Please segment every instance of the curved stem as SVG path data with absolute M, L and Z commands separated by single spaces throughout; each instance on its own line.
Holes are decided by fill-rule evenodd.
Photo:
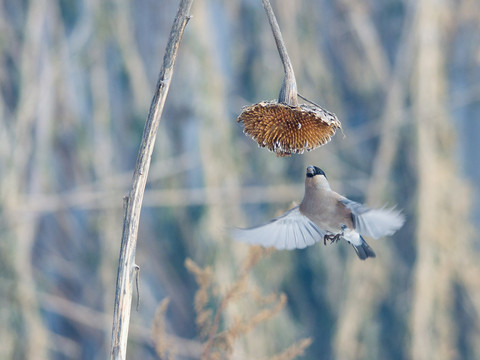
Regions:
M 296 81 L 292 65 L 277 21 L 269 0 L 262 0 L 263 5 L 267 15 L 281 60 L 284 68 L 285 75 L 280 92 L 278 100 L 279 103 L 285 103 L 292 106 L 298 106 L 297 90 Z

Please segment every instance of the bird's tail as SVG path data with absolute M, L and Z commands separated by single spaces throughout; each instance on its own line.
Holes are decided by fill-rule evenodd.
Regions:
M 375 258 L 376 256 L 375 252 L 372 249 L 367 243 L 364 239 L 364 238 L 360 236 L 362 243 L 359 245 L 352 245 L 354 248 L 358 256 L 361 260 L 365 260 L 369 257 Z

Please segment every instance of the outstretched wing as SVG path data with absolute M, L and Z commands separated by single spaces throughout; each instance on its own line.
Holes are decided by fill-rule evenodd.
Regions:
M 278 249 L 287 249 L 304 248 L 317 242 L 323 239 L 326 232 L 318 228 L 314 223 L 301 213 L 298 206 L 296 206 L 277 218 L 264 225 L 246 229 L 234 229 L 232 232 L 232 237 L 237 240 L 252 244 L 261 245 L 265 247 L 274 247 Z
M 380 237 L 387 236 L 394 234 L 397 230 L 401 228 L 405 221 L 405 218 L 402 213 L 392 208 L 371 209 L 363 205 L 345 198 L 339 200 L 341 201 L 351 212 L 355 230 L 361 234 L 369 236 L 376 239 Z

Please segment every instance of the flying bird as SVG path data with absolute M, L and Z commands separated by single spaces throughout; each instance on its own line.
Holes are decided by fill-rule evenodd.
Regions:
M 368 236 L 376 239 L 380 237 L 392 235 L 404 224 L 405 219 L 402 213 L 392 208 L 371 209 L 361 204 L 348 199 L 332 190 L 323 170 L 315 166 L 308 166 L 306 172 L 304 197 L 301 203 L 275 219 L 266 224 L 246 229 L 234 229 L 232 235 L 236 239 L 247 243 L 290 250 L 298 248 L 304 248 L 320 241 L 333 243 L 343 239 L 352 245 L 360 259 L 364 260 L 370 257 L 376 257 L 375 253 L 362 236 Z

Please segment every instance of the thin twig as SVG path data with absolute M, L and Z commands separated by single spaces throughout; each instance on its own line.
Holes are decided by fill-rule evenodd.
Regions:
M 135 257 L 139 220 L 145 187 L 150 166 L 151 157 L 161 116 L 170 84 L 180 41 L 181 41 L 186 24 L 190 18 L 189 13 L 193 0 L 181 0 L 180 5 L 171 30 L 165 54 L 163 64 L 158 80 L 154 96 L 144 130 L 133 178 L 133 186 L 128 198 L 127 206 L 125 211 L 124 222 L 117 277 L 112 332 L 111 359 L 126 359 L 126 353 L 132 296 L 133 275 L 135 268 Z
M 288 55 L 284 41 L 277 21 L 269 0 L 262 0 L 263 5 L 267 15 L 273 34 L 284 69 L 285 75 L 279 95 L 278 102 L 287 104 L 291 106 L 298 106 L 297 89 L 296 81 L 292 64 Z
M 299 97 L 305 101 L 306 101 L 311 104 L 319 108 L 321 108 L 321 106 L 320 106 L 314 102 L 301 95 L 300 93 L 297 93 L 298 97 Z
M 135 280 L 137 297 L 136 306 L 136 310 L 138 313 L 139 308 L 140 294 L 139 282 L 140 268 L 139 266 L 135 264 Z

